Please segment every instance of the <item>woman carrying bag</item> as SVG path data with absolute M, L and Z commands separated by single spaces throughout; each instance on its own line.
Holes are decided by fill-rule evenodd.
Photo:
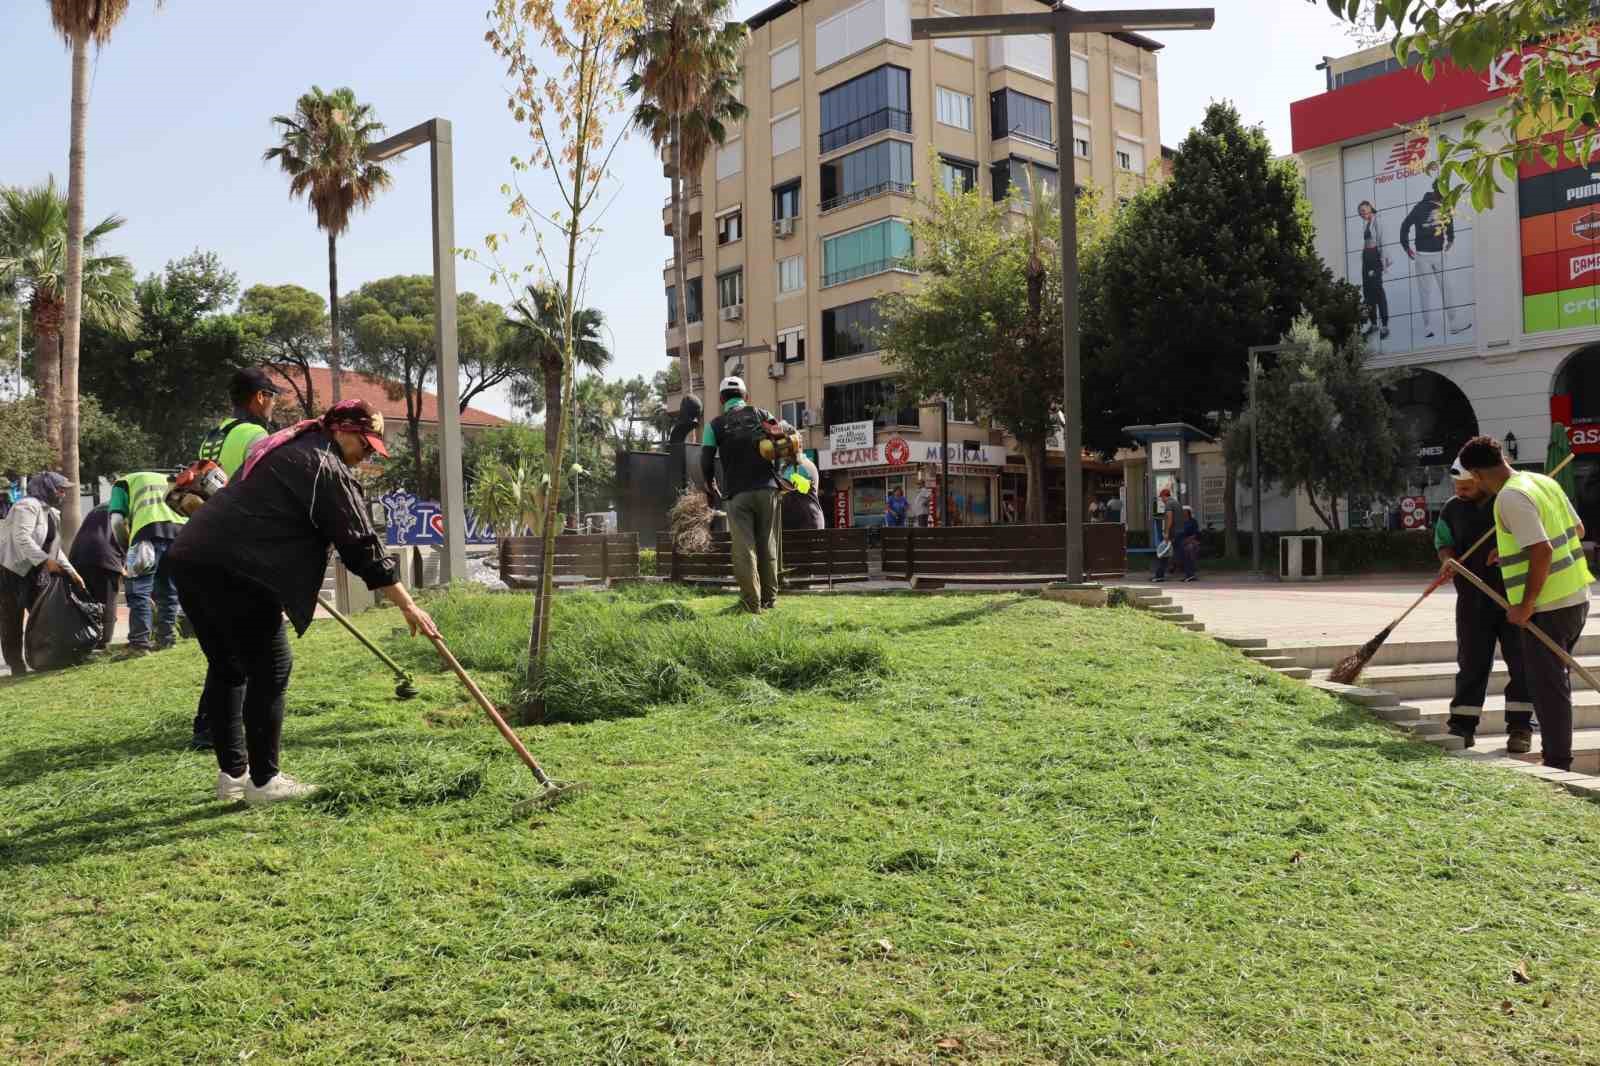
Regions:
M 28 673 L 23 656 L 24 616 L 32 608 L 42 573 L 65 574 L 82 589 L 85 583 L 68 561 L 59 543 L 59 507 L 70 482 L 60 473 L 46 472 L 34 476 L 28 483 L 27 495 L 15 503 L 0 528 L 0 653 L 14 677 Z

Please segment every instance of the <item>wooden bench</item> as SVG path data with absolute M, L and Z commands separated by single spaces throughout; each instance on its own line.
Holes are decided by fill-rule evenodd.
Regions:
M 574 534 L 557 536 L 554 575 L 558 578 L 579 578 L 578 583 L 610 584 L 615 581 L 639 579 L 638 536 L 634 533 L 609 534 Z M 512 537 L 498 540 L 499 575 L 509 588 L 534 589 L 538 584 L 543 554 L 542 537 Z
M 867 529 L 826 530 L 792 530 L 783 532 L 780 553 L 780 581 L 787 588 L 869 580 L 870 575 Z M 704 553 L 683 553 L 678 559 L 678 580 L 688 583 L 727 586 L 735 584 L 731 555 L 731 533 L 712 533 L 712 550 Z M 664 577 L 673 575 L 675 547 L 670 533 L 662 532 L 657 536 L 657 573 Z
M 1057 524 L 950 527 L 945 528 L 889 527 L 882 529 L 883 572 L 886 578 L 907 580 L 915 588 L 936 588 L 946 584 L 1032 584 L 1065 580 L 1065 526 Z M 1126 570 L 1125 528 L 1119 524 L 1097 523 L 1084 525 L 1085 577 L 1121 576 Z

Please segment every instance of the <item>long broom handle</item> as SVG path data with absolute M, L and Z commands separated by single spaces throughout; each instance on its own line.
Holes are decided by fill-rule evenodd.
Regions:
M 1442 572 L 1397 619 L 1388 627 L 1391 631 L 1399 626 L 1425 599 L 1449 580 L 1448 573 Z M 1493 525 L 1463 553 L 1457 556 L 1457 560 L 1466 560 L 1478 551 L 1496 532 Z M 1576 453 L 1570 453 L 1551 471 L 1549 476 L 1556 475 L 1574 460 Z
M 439 653 L 480 706 L 488 715 L 505 740 L 515 749 L 521 759 L 528 767 L 542 786 L 551 787 L 551 780 L 515 733 L 455 658 L 439 636 L 430 634 L 429 638 Z
M 1596 691 L 1600 691 L 1600 681 L 1543 631 L 1530 623 L 1524 627 L 1526 631 L 1531 633 L 1572 670 L 1577 673 Z M 1509 603 L 1485 582 L 1455 560 L 1450 560 L 1448 565 L 1472 582 L 1483 594 L 1507 611 L 1511 609 Z
M 324 598 L 319 594 L 318 603 L 362 644 L 391 668 L 397 676 L 404 680 L 409 680 L 409 674 L 395 661 L 368 638 L 346 617 Z

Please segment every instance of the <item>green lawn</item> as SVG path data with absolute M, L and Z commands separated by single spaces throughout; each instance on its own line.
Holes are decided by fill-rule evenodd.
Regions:
M 727 614 L 728 595 L 651 605 L 668 592 L 568 593 L 557 607 L 563 723 L 521 730 L 556 775 L 590 782 L 586 795 L 529 821 L 511 813 L 532 779 L 418 644 L 397 638 L 393 611 L 365 615 L 365 627 L 427 671 L 418 701 L 395 702 L 390 678 L 330 622 L 298 641 L 283 764 L 289 772 L 334 786 L 321 805 L 257 810 L 216 804 L 211 758 L 182 752 L 203 665 L 195 648 L 0 685 L 0 1063 L 1090 1063 L 1573 1063 L 1600 1060 L 1598 810 L 1533 781 L 1441 757 L 1210 642 L 1128 610 L 1080 611 L 1020 595 L 791 597 L 761 621 Z M 435 607 L 448 636 L 499 697 L 511 693 L 528 600 L 460 592 Z M 717 647 L 760 677 L 740 679 L 703 657 Z M 684 701 L 632 707 L 639 692 Z

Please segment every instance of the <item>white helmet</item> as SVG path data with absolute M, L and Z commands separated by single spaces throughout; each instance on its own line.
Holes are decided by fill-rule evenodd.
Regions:
M 735 376 L 730 376 L 723 379 L 719 387 L 719 393 L 733 392 L 737 392 L 741 395 L 747 395 L 748 391 L 742 378 Z

